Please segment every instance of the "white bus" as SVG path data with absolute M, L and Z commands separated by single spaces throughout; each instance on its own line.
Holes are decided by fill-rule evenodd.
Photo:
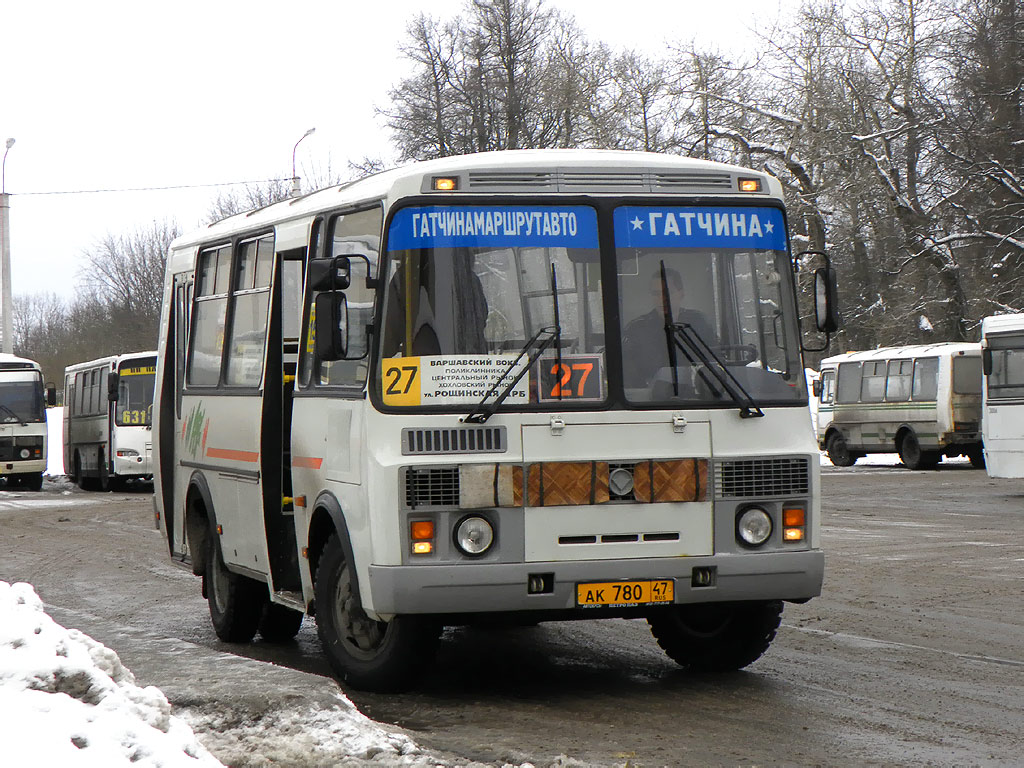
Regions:
M 987 473 L 992 477 L 1005 478 L 1024 478 L 1024 314 L 985 317 L 982 322 L 982 349 L 985 377 L 983 392 L 982 429 L 985 448 Z
M 41 369 L 36 362 L 9 354 L 0 354 L 0 474 L 7 488 L 21 487 L 36 491 L 40 490 L 47 465 L 47 428 L 45 407 L 55 403 L 55 391 L 52 386 L 44 388 Z
M 934 469 L 944 456 L 968 456 L 973 466 L 984 467 L 981 432 L 981 345 L 968 343 L 941 343 L 937 344 L 883 348 L 870 351 L 846 353 L 821 360 L 819 381 L 813 387 L 819 399 L 817 424 L 819 444 L 836 466 L 849 467 L 866 454 L 898 452 L 904 465 L 911 469 Z
M 82 489 L 107 491 L 129 480 L 149 480 L 152 476 L 152 414 L 156 359 L 155 350 L 111 356 L 70 366 L 65 369 L 63 434 L 65 470 Z
M 683 158 L 637 153 L 563 150 L 470 155 L 416 164 L 230 218 L 174 242 L 168 260 L 158 360 L 155 426 L 157 513 L 172 558 L 202 577 L 215 632 L 227 642 L 294 637 L 305 613 L 313 614 L 326 655 L 338 676 L 354 688 L 401 688 L 428 665 L 442 627 L 497 616 L 513 621 L 646 616 L 659 643 L 681 666 L 702 670 L 738 669 L 757 659 L 773 640 L 784 601 L 804 601 L 820 593 L 824 561 L 820 540 L 818 452 L 808 413 L 793 267 L 779 182 L 766 173 Z M 816 326 L 834 331 L 834 277 L 827 265 L 815 271 Z

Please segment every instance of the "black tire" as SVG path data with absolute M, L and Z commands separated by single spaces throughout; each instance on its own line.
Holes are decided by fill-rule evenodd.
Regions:
M 925 470 L 934 469 L 942 456 L 936 451 L 928 451 L 921 448 L 919 441 L 914 432 L 906 431 L 899 443 L 898 450 L 902 462 L 910 470 Z
M 274 643 L 286 642 L 294 639 L 301 627 L 304 614 L 268 600 L 263 608 L 258 626 L 259 635 L 264 641 Z
M 372 621 L 363 611 L 351 566 L 337 535 L 332 535 L 326 543 L 316 572 L 314 588 L 317 630 L 325 654 L 334 672 L 342 682 L 360 690 L 391 692 L 408 689 L 423 670 L 430 666 L 436 650 L 440 628 L 429 620 L 414 616 L 398 616 L 387 622 Z
M 86 476 L 82 469 L 80 454 L 76 452 L 74 459 L 74 465 L 73 476 L 76 484 L 82 491 L 89 491 L 93 490 L 92 478 Z
M 99 473 L 97 484 L 100 491 L 105 492 L 109 492 L 112 487 L 112 480 L 110 476 L 108 461 L 105 455 L 101 452 L 100 456 L 98 473 Z
M 783 606 L 781 600 L 753 603 L 715 603 L 674 606 L 649 617 L 648 621 L 653 635 L 666 654 L 684 668 L 697 673 L 717 673 L 738 670 L 757 660 L 769 647 L 780 623 Z
M 208 535 L 209 547 L 204 578 L 204 591 L 207 597 L 212 624 L 218 637 L 225 642 L 244 643 L 253 640 L 259 626 L 264 605 L 267 600 L 266 586 L 259 582 L 229 571 L 224 564 L 218 536 L 215 530 L 211 530 Z
M 967 451 L 967 455 L 973 468 L 980 469 L 986 469 L 986 464 L 983 447 L 979 445 L 979 446 L 972 448 Z
M 33 491 L 39 491 L 42 489 L 43 481 L 43 472 L 32 473 L 21 476 L 21 484 L 27 489 Z
M 827 455 L 834 466 L 845 467 L 853 466 L 859 457 L 858 455 L 850 451 L 847 443 L 844 437 L 839 432 L 833 432 L 829 437 L 827 443 Z

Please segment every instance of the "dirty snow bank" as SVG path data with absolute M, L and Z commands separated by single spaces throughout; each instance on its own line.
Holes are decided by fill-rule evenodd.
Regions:
M 142 768 L 202 768 L 222 765 L 198 742 L 189 725 L 170 714 L 170 703 L 156 687 L 139 688 L 131 672 L 121 662 L 116 653 L 79 631 L 66 629 L 49 618 L 31 584 L 0 582 L 0 741 L 5 765 L 116 766 L 138 766 Z

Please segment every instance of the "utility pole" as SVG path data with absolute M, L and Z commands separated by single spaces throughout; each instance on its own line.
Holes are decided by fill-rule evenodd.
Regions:
M 12 138 L 7 138 L 2 166 L 0 173 L 0 305 L 0 335 L 0 351 L 7 354 L 13 354 L 12 290 L 11 285 L 10 240 L 9 213 L 10 207 L 9 196 L 6 192 L 5 181 L 5 170 L 7 154 L 16 141 Z

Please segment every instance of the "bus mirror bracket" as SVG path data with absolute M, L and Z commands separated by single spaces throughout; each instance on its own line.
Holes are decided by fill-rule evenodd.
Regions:
M 993 369 L 993 358 L 992 351 L 989 347 L 985 346 L 981 349 L 983 374 L 986 376 L 991 376 Z
M 315 299 L 315 347 L 317 356 L 320 361 L 327 362 L 345 359 L 348 351 L 348 306 L 345 294 L 339 291 L 319 293 Z
M 838 292 L 836 274 L 829 257 L 825 252 L 808 250 L 798 253 L 794 259 L 797 267 L 804 256 L 818 256 L 824 259 L 825 266 L 815 269 L 813 275 L 814 280 L 813 285 L 814 312 L 815 326 L 818 331 L 825 334 L 825 343 L 820 347 L 812 348 L 802 343 L 804 351 L 811 352 L 820 352 L 828 348 L 831 340 L 831 335 L 837 331 L 840 325 L 840 319 L 838 309 Z
M 371 263 L 368 257 L 362 254 L 346 254 L 348 255 L 311 259 L 309 263 L 309 286 L 312 291 L 335 291 L 344 290 L 350 287 L 352 279 L 352 272 L 351 263 L 354 258 L 366 262 L 366 288 L 376 288 L 376 279 L 370 276 Z
M 110 372 L 107 380 L 108 388 L 108 392 L 107 394 L 109 402 L 117 402 L 119 393 L 119 374 L 116 372 Z

